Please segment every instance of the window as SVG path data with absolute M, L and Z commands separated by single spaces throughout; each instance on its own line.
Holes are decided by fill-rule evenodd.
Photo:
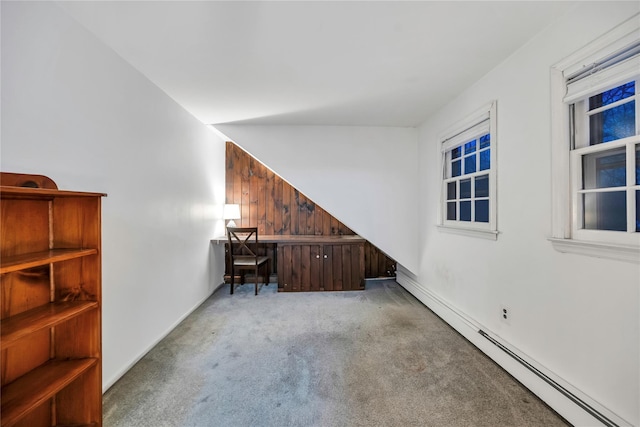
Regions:
M 496 208 L 495 155 L 496 151 L 495 128 L 495 102 L 480 110 L 452 128 L 441 139 L 443 172 L 441 214 L 441 228 L 492 239 L 496 239 Z
M 640 78 L 640 44 L 638 23 L 631 19 L 552 69 L 552 93 L 555 99 L 552 104 L 554 193 L 554 225 L 552 241 L 559 250 L 639 262 L 640 256 L 640 110 L 637 106 Z

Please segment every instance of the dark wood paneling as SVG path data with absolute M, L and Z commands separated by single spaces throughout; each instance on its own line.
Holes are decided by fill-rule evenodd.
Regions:
M 226 203 L 235 203 L 240 205 L 242 218 L 234 222 L 240 227 L 257 226 L 261 235 L 315 235 L 319 236 L 342 235 L 355 235 L 353 231 L 306 196 L 290 185 L 279 176 L 232 142 L 226 142 Z M 387 277 L 395 276 L 395 262 L 370 242 L 366 242 L 363 251 L 366 278 Z M 338 287 L 344 280 L 340 278 L 332 281 Z M 314 268 L 312 262 L 309 268 Z M 341 275 L 346 274 L 342 270 Z

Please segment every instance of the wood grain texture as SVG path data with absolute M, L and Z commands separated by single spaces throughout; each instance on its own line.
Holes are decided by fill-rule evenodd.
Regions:
M 65 361 L 52 360 L 39 367 L 3 388 L 1 399 L 2 410 L 1 417 L 1 426 L 10 427 L 31 411 L 56 394 L 90 368 L 98 363 L 98 359 L 81 359 Z
M 0 302 L 2 353 L 0 364 L 2 401 L 0 411 L 2 415 L 1 425 L 31 426 L 89 425 L 98 426 L 102 425 L 101 331 L 101 198 L 105 194 L 57 190 L 53 188 L 29 188 L 1 186 L 2 209 L 0 228 Z
M 72 318 L 87 310 L 98 308 L 98 302 L 91 302 L 80 301 L 76 302 L 62 302 L 46 304 L 12 317 L 2 322 L 1 336 L 0 343 L 2 351 L 18 342 L 19 340 L 40 330 L 52 327 L 56 325 Z
M 341 222 L 324 209 L 232 142 L 226 142 L 226 203 L 240 204 L 242 218 L 236 221 L 237 226 L 258 226 L 260 235 L 304 235 L 327 236 L 354 235 L 354 231 Z M 365 277 L 370 278 L 395 276 L 395 261 L 382 252 L 374 245 L 368 242 L 364 246 L 363 253 L 365 260 Z
M 39 188 L 56 189 L 58 188 L 55 182 L 51 179 L 43 175 L 22 174 L 16 173 L 0 172 L 0 185 L 4 186 L 8 186 L 32 188 Z

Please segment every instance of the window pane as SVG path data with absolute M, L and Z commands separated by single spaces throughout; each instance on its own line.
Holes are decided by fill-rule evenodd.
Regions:
M 627 227 L 626 216 L 626 192 L 622 191 L 615 192 L 593 193 L 583 194 L 584 212 L 584 229 L 604 230 L 626 231 Z
M 479 138 L 480 142 L 480 147 L 481 149 L 489 146 L 490 144 L 490 134 L 487 134 Z
M 448 202 L 447 205 L 447 220 L 456 220 L 456 203 L 454 202 Z
M 476 140 L 474 140 L 469 142 L 464 145 L 464 153 L 466 154 L 471 153 L 476 151 Z
M 452 177 L 460 176 L 461 174 L 461 160 L 457 160 L 457 161 L 452 162 Z
M 640 185 L 640 145 L 636 145 L 635 166 L 636 179 L 635 181 L 636 185 Z
M 475 197 L 489 197 L 489 175 L 482 175 L 484 176 L 479 176 L 475 178 Z
M 640 232 L 640 191 L 636 191 L 636 228 L 635 232 Z
M 590 145 L 594 145 L 611 141 L 635 135 L 635 101 L 630 101 L 625 104 L 603 111 L 590 117 Z
M 471 221 L 471 203 L 470 201 L 466 201 L 464 202 L 460 202 L 460 220 L 463 221 Z
M 470 178 L 465 180 L 461 180 L 460 183 L 460 198 L 462 199 L 471 198 L 471 182 Z
M 623 186 L 626 186 L 626 149 L 622 146 L 621 148 L 594 153 L 583 156 L 583 189 L 590 189 Z
M 490 149 L 487 149 L 487 150 L 480 152 L 480 171 L 490 169 Z
M 447 200 L 457 199 L 456 198 L 456 182 L 451 182 L 447 184 Z
M 464 173 L 467 174 L 472 173 L 476 171 L 476 155 L 474 154 L 464 158 L 465 165 L 465 169 Z
M 635 80 L 627 83 L 594 96 L 589 98 L 589 111 L 618 101 L 629 97 L 634 95 L 635 91 Z
M 452 148 L 451 153 L 452 159 L 455 159 L 460 157 L 461 155 L 461 147 L 457 147 L 453 149 Z
M 475 222 L 489 222 L 489 200 L 476 200 L 475 203 Z

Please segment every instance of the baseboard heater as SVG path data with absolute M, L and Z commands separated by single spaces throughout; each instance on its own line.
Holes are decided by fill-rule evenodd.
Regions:
M 525 367 L 573 402 L 608 427 L 621 427 L 597 410 L 555 381 L 499 342 L 482 330 L 477 330 L 481 335 L 498 347 Z

